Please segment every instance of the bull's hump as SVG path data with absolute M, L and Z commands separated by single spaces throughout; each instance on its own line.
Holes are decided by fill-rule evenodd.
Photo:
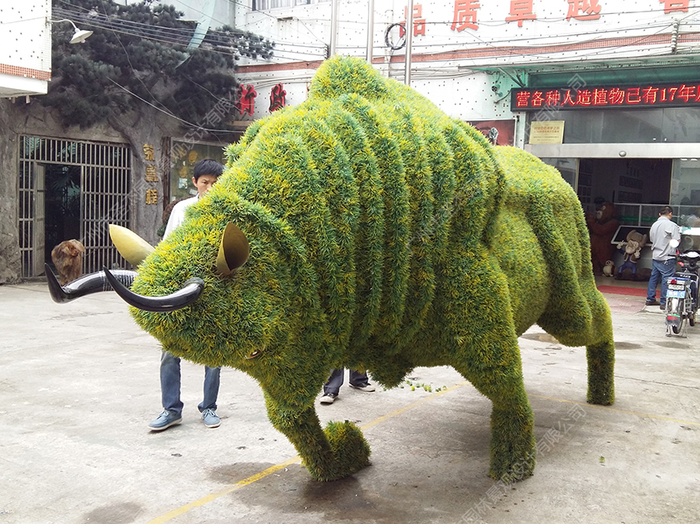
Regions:
M 360 58 L 336 57 L 324 62 L 315 75 L 310 86 L 309 96 L 310 100 L 317 99 L 333 99 L 349 93 L 356 93 L 370 100 L 375 100 L 387 97 L 390 93 L 386 79 L 377 71 Z

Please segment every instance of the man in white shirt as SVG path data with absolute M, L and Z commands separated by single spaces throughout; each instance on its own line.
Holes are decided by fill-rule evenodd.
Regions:
M 167 351 L 163 351 L 161 359 L 160 374 L 162 400 L 164 411 L 148 425 L 152 431 L 161 431 L 181 422 L 183 405 L 180 399 L 181 376 L 180 359 Z M 194 166 L 194 175 L 192 180 L 198 192 L 198 196 L 177 202 L 170 215 L 163 238 L 164 239 L 185 220 L 185 210 L 200 199 L 214 184 L 223 171 L 223 166 L 212 159 L 203 159 Z M 216 413 L 217 401 L 220 379 L 220 367 L 212 368 L 205 366 L 204 392 L 204 398 L 198 407 L 202 415 L 202 420 L 207 427 L 214 428 L 220 426 L 220 420 Z
M 652 244 L 652 272 L 648 286 L 646 305 L 655 305 L 660 304 L 661 309 L 665 309 L 667 292 L 667 281 L 674 273 L 676 263 L 675 258 L 675 247 L 671 246 L 671 240 L 680 241 L 680 229 L 678 225 L 671 221 L 673 211 L 670 206 L 664 206 L 659 213 L 659 217 L 650 230 L 649 237 Z M 661 280 L 661 288 L 660 301 L 656 301 L 656 289 L 659 279 Z

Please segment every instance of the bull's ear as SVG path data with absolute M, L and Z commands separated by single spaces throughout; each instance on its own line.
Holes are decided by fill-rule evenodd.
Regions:
M 115 246 L 124 259 L 133 265 L 138 266 L 150 253 L 154 251 L 154 247 L 135 233 L 128 229 L 114 224 L 109 224 L 109 230 L 110 236 Z
M 237 226 L 232 223 L 228 223 L 222 236 L 216 263 L 218 273 L 222 275 L 228 275 L 236 269 L 244 265 L 248 258 L 250 252 L 248 240 L 245 235 Z

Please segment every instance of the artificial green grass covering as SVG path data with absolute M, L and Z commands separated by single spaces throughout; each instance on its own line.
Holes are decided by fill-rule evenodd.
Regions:
M 332 367 L 368 369 L 375 380 L 392 388 L 415 366 L 451 365 L 493 402 L 490 475 L 514 480 L 530 475 L 534 466 L 533 416 L 524 389 L 517 337 L 535 322 L 565 344 L 588 346 L 589 402 L 612 404 L 614 351 L 610 313 L 593 280 L 587 231 L 577 197 L 556 171 L 520 149 L 492 147 L 474 127 L 450 118 L 409 87 L 383 77 L 361 59 L 335 58 L 324 63 L 312 81 L 308 100 L 253 123 L 240 141 L 227 149 L 228 169 L 203 200 L 189 209 L 187 220 L 142 263 L 132 290 L 155 297 L 173 292 L 194 275 L 205 280 L 204 292 L 194 304 L 168 314 L 131 310 L 138 323 L 160 340 L 166 350 L 195 362 L 236 367 L 256 378 L 265 391 L 270 421 L 293 442 L 314 479 L 329 480 L 345 477 L 368 464 L 369 449 L 359 429 L 349 424 L 332 424 L 322 431 L 313 404 Z M 240 227 L 250 242 L 250 260 L 226 278 L 216 273 L 215 260 L 223 230 L 229 221 Z

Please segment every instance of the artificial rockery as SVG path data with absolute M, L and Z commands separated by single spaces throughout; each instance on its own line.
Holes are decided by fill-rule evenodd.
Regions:
M 53 23 L 52 53 L 53 77 L 48 94 L 35 99 L 43 106 L 53 108 L 63 126 L 79 126 L 86 129 L 107 122 L 129 135 L 128 124 L 120 123 L 119 117 L 133 112 L 144 113 L 147 104 L 172 115 L 181 121 L 201 123 L 218 100 L 237 101 L 239 84 L 234 74 L 240 57 L 269 59 L 273 54 L 274 43 L 257 35 L 225 26 L 209 31 L 198 42 L 196 23 L 183 19 L 183 14 L 173 6 L 148 0 L 141 2 L 125 2 L 82 0 L 52 0 L 53 18 L 65 23 Z M 90 29 L 95 33 L 79 45 L 70 44 L 75 28 L 67 22 L 69 18 L 83 29 Z
M 535 322 L 565 345 L 587 346 L 589 402 L 607 405 L 613 402 L 614 344 L 609 310 L 593 279 L 588 232 L 577 197 L 556 170 L 517 148 L 491 146 L 475 128 L 448 117 L 412 89 L 383 77 L 361 59 L 336 58 L 324 62 L 312 81 L 308 100 L 299 106 L 286 108 L 252 124 L 240 142 L 229 147 L 227 171 L 206 197 L 190 208 L 186 222 L 140 262 L 150 249 L 133 248 L 116 229 L 113 236 L 120 251 L 139 265 L 131 290 L 119 285 L 120 275 L 103 274 L 132 305 L 134 319 L 175 355 L 198 363 L 236 367 L 256 378 L 264 391 L 270 420 L 295 446 L 312 476 L 320 480 L 340 479 L 368 465 L 370 450 L 360 430 L 349 422 L 320 425 L 313 403 L 332 368 L 368 369 L 375 381 L 393 388 L 416 366 L 451 365 L 493 402 L 490 475 L 495 478 L 531 476 L 534 466 L 533 414 L 526 395 L 517 338 Z

